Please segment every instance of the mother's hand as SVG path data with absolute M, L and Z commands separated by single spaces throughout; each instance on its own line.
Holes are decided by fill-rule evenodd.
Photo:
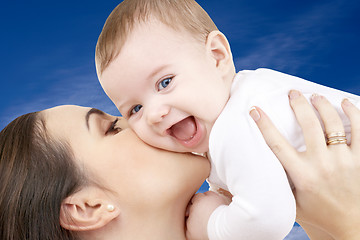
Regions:
M 258 108 L 252 110 L 250 114 L 254 118 L 266 141 L 269 146 L 279 159 L 295 186 L 294 193 L 297 204 L 297 221 L 302 225 L 320 229 L 326 232 L 336 239 L 360 239 L 360 111 L 348 100 L 342 101 L 342 107 L 345 113 L 351 121 L 352 131 L 351 145 L 344 144 L 327 145 L 321 125 L 315 113 L 303 95 L 296 91 L 290 91 L 290 104 L 303 131 L 306 147 L 306 152 L 299 152 L 294 149 L 283 136 L 279 133 L 265 113 Z M 323 96 L 314 95 L 311 100 L 322 120 L 327 134 L 331 133 L 344 132 L 343 124 L 337 112 Z

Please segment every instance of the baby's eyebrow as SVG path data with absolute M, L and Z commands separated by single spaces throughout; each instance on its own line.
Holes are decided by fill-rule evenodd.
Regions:
M 88 130 L 90 130 L 89 123 L 89 119 L 92 114 L 105 115 L 105 113 L 104 112 L 100 110 L 95 108 L 91 108 L 87 113 L 85 116 L 85 122 Z
M 151 79 L 152 78 L 157 74 L 169 66 L 170 65 L 162 65 L 160 66 L 155 68 L 149 75 L 147 79 Z

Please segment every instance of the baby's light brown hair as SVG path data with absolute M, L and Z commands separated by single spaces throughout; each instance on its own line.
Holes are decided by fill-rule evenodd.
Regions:
M 209 33 L 218 29 L 212 20 L 203 8 L 193 0 L 123 0 L 112 12 L 107 19 L 97 42 L 95 55 L 96 67 L 98 75 L 101 75 L 111 62 L 117 57 L 131 32 L 136 24 L 145 23 L 153 18 L 159 21 L 177 31 L 185 31 L 191 34 L 196 39 L 205 43 Z

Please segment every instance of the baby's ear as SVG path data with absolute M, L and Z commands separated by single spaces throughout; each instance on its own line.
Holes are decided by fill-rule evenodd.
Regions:
M 60 223 L 63 228 L 73 231 L 82 231 L 95 230 L 103 227 L 116 218 L 120 216 L 120 209 L 114 205 L 106 198 L 104 198 L 105 194 L 97 194 L 94 191 L 87 188 L 81 190 L 63 200 L 60 211 Z
M 233 62 L 232 55 L 229 43 L 227 39 L 224 34 L 219 31 L 211 31 L 207 38 L 206 43 L 206 50 L 210 55 L 216 62 L 216 67 L 223 71 L 226 71 L 231 70 L 229 69 L 233 67 Z

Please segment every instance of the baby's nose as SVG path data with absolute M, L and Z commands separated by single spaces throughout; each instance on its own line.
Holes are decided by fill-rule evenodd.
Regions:
M 169 107 L 163 105 L 161 106 L 157 106 L 151 109 L 148 109 L 147 118 L 148 124 L 155 124 L 159 123 L 168 115 L 169 111 Z

